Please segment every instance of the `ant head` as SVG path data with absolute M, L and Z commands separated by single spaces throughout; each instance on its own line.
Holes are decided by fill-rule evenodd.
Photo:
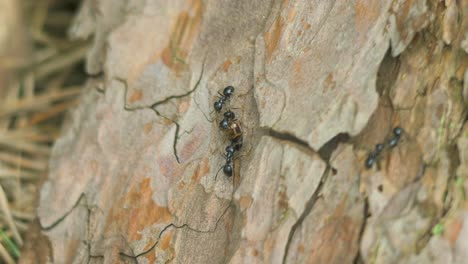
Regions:
M 369 156 L 366 160 L 365 164 L 366 168 L 370 169 L 373 165 L 375 161 L 376 157 L 374 156 Z
M 402 132 L 403 134 L 403 129 L 399 127 L 395 127 L 393 130 L 393 131 L 396 137 L 397 135 L 397 137 L 401 136 Z
M 398 143 L 399 139 L 399 136 L 397 136 L 388 140 L 388 146 L 391 148 L 395 147 Z
M 235 148 L 231 145 L 230 145 L 228 146 L 227 146 L 225 150 L 226 150 L 227 153 L 234 153 L 235 152 Z
M 231 176 L 232 176 L 233 169 L 232 166 L 233 165 L 227 164 L 223 167 L 223 171 L 225 175 L 230 177 Z
M 228 119 L 233 119 L 235 118 L 235 114 L 231 111 L 229 111 L 231 110 L 227 111 L 224 113 L 224 117 Z
M 214 107 L 215 111 L 219 112 L 219 110 L 220 112 L 223 106 L 223 103 L 219 101 L 217 101 L 214 103 Z
M 229 125 L 229 121 L 227 119 L 223 119 L 220 123 L 220 125 L 219 123 L 220 128 L 225 129 L 227 129 Z
M 228 97 L 232 95 L 234 91 L 234 87 L 232 86 L 226 86 L 228 87 L 224 88 L 223 93 L 226 97 Z
M 378 143 L 380 144 L 377 144 L 375 148 L 376 152 L 380 153 L 384 148 L 384 144 Z

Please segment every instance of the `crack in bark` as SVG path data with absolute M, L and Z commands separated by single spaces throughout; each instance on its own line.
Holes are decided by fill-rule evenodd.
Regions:
M 180 126 L 178 122 L 163 115 L 158 111 L 154 108 L 151 108 L 158 116 L 166 119 L 172 122 L 176 127 L 176 129 L 174 135 L 173 148 L 173 152 L 177 162 L 180 164 L 180 160 L 178 155 L 177 152 L 177 143 L 179 135 Z
M 62 222 L 66 217 L 72 213 L 74 209 L 78 207 L 80 204 L 81 200 L 86 198 L 85 193 L 82 193 L 73 206 L 63 215 L 56 220 L 51 223 L 51 224 L 47 226 L 43 226 L 40 220 L 39 222 L 40 228 L 45 231 L 48 231 L 52 229 Z M 87 200 L 86 200 L 86 204 L 87 204 Z
M 186 228 L 191 231 L 198 233 L 214 233 L 218 227 L 218 224 L 221 220 L 226 214 L 231 207 L 233 203 L 232 199 L 229 204 L 226 207 L 224 211 L 216 221 L 215 226 L 213 230 L 199 230 L 191 227 L 187 224 L 183 224 L 179 226 L 178 226 L 173 223 L 170 224 L 164 227 L 161 231 L 158 236 L 158 238 L 152 246 L 148 249 L 140 253 L 136 254 L 133 258 L 137 259 L 142 256 L 147 254 L 153 250 L 158 244 L 162 236 L 168 229 L 172 227 L 176 229 L 181 229 Z M 125 255 L 125 253 L 121 252 L 120 253 L 120 254 Z M 132 256 L 128 256 L 126 257 L 130 257 Z
M 91 259 L 93 256 L 91 254 L 91 244 L 89 243 L 87 243 L 88 256 L 88 260 L 87 263 L 89 264 L 91 260 Z
M 339 133 L 324 144 L 322 146 L 318 151 L 319 156 L 324 160 L 328 162 L 330 161 L 331 156 L 335 151 L 340 144 L 340 143 L 344 143 L 348 142 L 351 138 L 348 133 Z
M 174 99 L 180 99 L 190 95 L 191 94 L 196 91 L 200 84 L 204 73 L 206 58 L 206 54 L 202 63 L 202 68 L 198 79 L 194 86 L 194 88 L 183 94 L 170 96 L 162 100 L 156 102 L 148 106 L 144 106 L 130 107 L 127 106 L 127 96 L 129 87 L 128 83 L 125 79 L 118 77 L 113 78 L 124 85 L 124 110 L 129 111 L 133 111 L 146 109 L 150 109 L 154 111 L 157 116 L 164 118 L 175 124 L 176 128 L 173 145 L 173 150 L 176 160 L 180 165 L 180 160 L 177 151 L 177 144 L 179 137 L 180 126 L 177 121 L 166 116 L 161 114 L 156 108 L 160 105 L 162 105 Z
M 269 127 L 262 127 L 258 129 L 261 133 L 272 137 L 275 138 L 289 142 L 299 146 L 304 147 L 310 151 L 317 153 L 305 140 L 303 140 L 296 136 L 288 132 L 283 132 L 277 131 Z
M 176 126 L 173 147 L 174 154 L 178 163 L 180 163 L 176 147 L 179 136 L 180 126 L 178 122 L 163 115 L 157 110 L 157 106 L 164 104 L 174 99 L 179 99 L 188 96 L 197 90 L 200 84 L 203 76 L 206 58 L 206 55 L 202 64 L 202 68 L 198 79 L 193 89 L 183 94 L 170 96 L 149 106 L 141 106 L 132 108 L 128 107 L 126 101 L 128 90 L 128 84 L 126 80 L 118 77 L 114 79 L 124 85 L 124 110 L 129 111 L 133 111 L 147 109 L 153 110 L 157 115 L 173 122 Z M 80 196 L 72 207 L 56 220 L 49 225 L 45 226 L 39 221 L 40 230 L 48 231 L 54 228 L 63 221 L 80 205 L 82 200 L 86 198 L 85 193 L 82 192 Z M 159 239 L 162 235 L 169 227 L 182 228 L 187 228 L 190 230 L 197 232 L 210 233 L 215 231 L 209 231 L 197 230 L 192 228 L 186 224 L 178 226 L 171 224 L 164 228 L 160 234 L 157 242 L 147 251 L 137 254 L 134 256 L 130 256 L 120 251 L 119 255 L 135 259 L 138 263 L 137 258 L 151 251 L 156 246 L 159 241 Z M 91 246 L 88 242 L 89 257 L 88 264 L 91 258 L 101 258 L 104 256 L 96 255 L 96 256 L 90 254 Z M 215 230 L 219 221 L 223 217 L 230 207 L 232 202 L 231 202 L 217 221 L 216 220 Z M 88 207 L 88 236 L 89 234 L 89 223 L 90 219 L 89 206 Z M 96 88 L 97 92 L 104 93 L 105 91 Z M 100 77 L 100 73 L 99 75 L 95 77 Z
M 83 242 L 87 245 L 86 246 L 88 253 L 88 259 L 87 263 L 89 263 L 91 259 L 91 245 L 90 240 L 91 242 L 90 235 L 90 230 L 91 214 L 91 210 L 88 206 L 87 211 L 88 211 L 87 220 L 87 235 L 86 233 L 87 239 Z
M 100 255 L 93 255 L 89 254 L 88 264 L 90 263 L 92 258 L 99 258 L 104 259 L 104 256 Z
M 359 235 L 357 244 L 360 245 L 361 245 L 362 240 L 366 225 L 367 225 L 367 221 L 369 214 L 369 202 L 367 197 L 365 197 L 364 200 L 364 205 L 363 220 L 364 220 L 359 231 Z M 353 264 L 359 264 L 363 263 L 363 261 L 359 248 L 358 251 L 353 261 Z
M 327 167 L 321 178 L 320 182 L 316 189 L 309 200 L 307 202 L 304 210 L 299 217 L 292 227 L 288 235 L 288 238 L 284 251 L 282 263 L 286 263 L 286 261 L 289 251 L 293 237 L 296 231 L 301 225 L 306 217 L 309 215 L 318 199 L 322 197 L 321 196 L 320 193 L 328 177 L 329 171 L 330 173 L 331 168 L 328 164 Z

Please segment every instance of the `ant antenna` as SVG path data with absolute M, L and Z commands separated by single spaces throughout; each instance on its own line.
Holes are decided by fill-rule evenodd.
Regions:
M 216 174 L 215 179 L 215 183 L 217 179 L 217 177 L 219 173 L 224 167 L 223 165 L 218 171 Z
M 192 98 L 194 98 L 194 101 L 197 106 L 197 107 L 203 115 L 208 122 L 212 123 L 214 120 L 215 119 L 211 120 L 209 118 L 201 108 L 196 98 L 197 97 L 196 95 Z M 208 114 L 210 115 L 215 111 L 213 110 Z

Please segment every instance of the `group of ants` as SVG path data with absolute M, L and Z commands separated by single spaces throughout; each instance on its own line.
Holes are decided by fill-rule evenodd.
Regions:
M 236 115 L 230 110 L 228 110 L 223 113 L 223 118 L 219 124 L 220 129 L 225 133 L 230 141 L 230 144 L 225 148 L 225 152 L 224 157 L 226 162 L 225 163 L 216 174 L 215 181 L 218 175 L 222 168 L 225 175 L 229 177 L 233 175 L 233 167 L 232 163 L 234 155 L 237 152 L 242 148 L 243 144 L 243 133 L 240 121 L 236 119 Z M 226 102 L 231 99 L 234 92 L 234 86 L 226 86 L 221 94 L 218 92 L 219 96 L 218 100 L 214 104 L 214 109 L 217 113 L 221 112 Z
M 233 167 L 232 163 L 235 152 L 239 152 L 243 145 L 243 133 L 240 121 L 236 119 L 236 115 L 230 110 L 228 110 L 223 113 L 223 118 L 219 124 L 220 129 L 225 133 L 230 141 L 230 144 L 225 149 L 225 153 L 223 157 L 225 158 L 225 164 L 220 168 L 216 174 L 215 179 L 216 180 L 219 173 L 222 169 L 227 178 L 233 176 Z M 214 109 L 217 113 L 221 112 L 226 102 L 231 99 L 234 92 L 234 86 L 228 86 L 224 88 L 222 93 L 218 92 L 219 98 L 214 104 Z M 372 168 L 381 152 L 385 149 L 385 143 L 377 143 L 374 150 L 369 153 L 364 165 L 368 169 Z M 403 129 L 397 126 L 393 130 L 393 136 L 389 139 L 386 144 L 388 148 L 394 148 L 398 143 L 403 133 Z

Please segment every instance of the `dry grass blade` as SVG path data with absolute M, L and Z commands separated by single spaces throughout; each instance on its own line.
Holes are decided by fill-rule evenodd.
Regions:
M 0 109 L 0 118 L 4 118 L 11 115 L 31 111 L 36 111 L 50 106 L 50 104 L 57 101 L 64 100 L 71 97 L 76 97 L 81 91 L 81 87 L 69 87 L 69 88 L 51 93 L 38 96 L 31 98 L 20 99 L 7 101 Z
M 0 208 L 3 212 L 5 214 L 6 220 L 7 223 L 10 229 L 13 233 L 13 237 L 17 243 L 17 244 L 21 246 L 23 245 L 23 241 L 14 222 L 10 209 L 6 195 L 2 186 L 0 184 Z
M 21 43 L 10 50 L 0 50 L 3 54 L 0 62 L 0 81 L 6 90 L 0 90 L 0 238 L 0 263 L 14 263 L 19 259 L 20 252 L 17 246 L 23 244 L 21 236 L 27 232 L 28 225 L 36 217 L 35 213 L 37 185 L 46 174 L 51 147 L 59 133 L 66 111 L 76 103 L 86 77 L 83 71 L 82 64 L 90 46 L 90 41 L 70 41 L 67 37 L 69 26 L 80 3 L 79 0 L 54 1 L 46 0 L 29 1 L 0 0 L 0 5 L 4 1 L 14 4 L 24 13 L 11 15 L 19 21 L 18 30 L 8 37 Z M 1 75 L 5 73 L 8 69 L 7 75 Z
M 19 139 L 10 137 L 4 133 L 0 133 L 0 145 L 19 151 L 25 152 L 32 155 L 47 156 L 49 155 L 50 151 L 49 147 L 47 146 L 37 144 L 34 142 L 27 141 L 24 139 Z
M 56 48 L 49 47 L 45 47 L 40 50 L 36 51 L 33 56 L 35 56 L 34 57 L 33 61 L 36 63 L 41 64 L 48 60 L 52 59 L 55 55 L 56 57 L 59 52 Z M 30 64 L 26 66 L 33 66 Z
M 15 222 L 16 227 L 17 225 L 18 231 L 23 232 L 27 230 L 28 228 L 28 224 L 23 221 L 19 220 L 16 218 L 14 218 Z M 6 222 L 7 220 L 5 215 L 4 214 L 0 214 L 0 219 L 2 222 Z M 6 226 L 4 226 L 0 228 L 6 228 Z
M 13 259 L 9 254 L 5 247 L 1 244 L 0 245 L 0 254 L 1 258 L 5 261 L 5 263 L 9 264 L 13 264 L 15 263 Z
M 15 219 L 31 221 L 35 219 L 35 216 L 33 212 L 29 213 L 16 210 L 11 210 L 11 212 L 13 216 Z
M 61 53 L 62 54 L 56 56 L 49 61 L 45 62 L 34 69 L 34 74 L 37 79 L 40 79 L 48 75 L 56 72 L 61 71 L 65 68 L 75 64 L 78 62 L 83 60 L 89 49 L 90 45 L 89 43 L 84 43 L 86 44 L 81 44 L 73 48 L 66 53 L 65 54 Z
M 51 142 L 55 139 L 52 135 L 37 131 L 37 129 L 33 127 L 31 128 L 25 127 L 25 128 L 7 131 L 1 131 L 0 136 L 4 138 L 8 138 L 11 140 L 20 140 L 20 139 L 37 143 L 47 143 Z
M 78 100 L 69 100 L 71 101 L 66 101 L 49 108 L 47 110 L 43 111 L 33 114 L 29 120 L 29 121 L 28 125 L 34 125 L 47 120 L 60 114 L 71 108 L 72 106 L 76 105 L 77 101 Z
M 0 179 L 6 179 L 10 178 L 12 179 L 31 180 L 37 180 L 39 176 L 38 177 L 37 172 L 29 172 L 22 170 L 14 169 L 10 168 L 0 167 Z
M 30 66 L 30 60 L 15 57 L 11 57 L 5 56 L 7 57 L 2 57 L 2 59 L 0 62 L 0 68 L 4 68 L 6 70 L 16 70 L 24 68 Z
M 13 167 L 20 168 L 42 172 L 43 170 L 44 172 L 47 167 L 47 160 L 45 159 L 39 160 L 35 159 L 35 160 L 18 155 L 7 153 L 0 153 L 0 161 L 1 161 Z

